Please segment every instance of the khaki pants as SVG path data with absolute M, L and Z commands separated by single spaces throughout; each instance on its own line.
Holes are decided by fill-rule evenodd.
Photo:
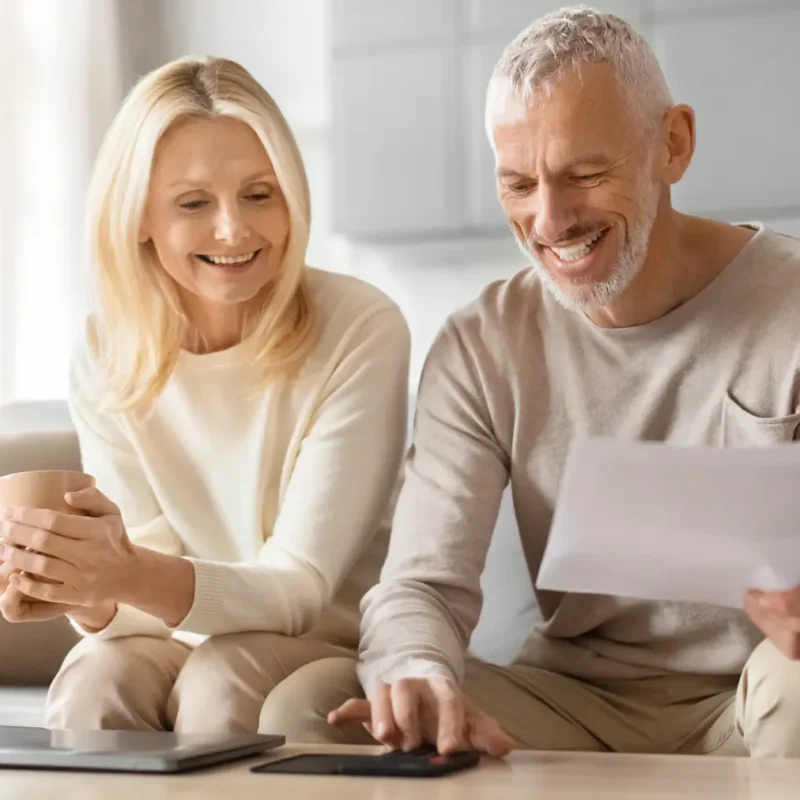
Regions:
M 181 732 L 245 732 L 290 733 L 297 740 L 309 742 L 339 742 L 358 737 L 362 731 L 335 730 L 326 724 L 324 710 L 302 701 L 305 686 L 324 708 L 335 708 L 349 697 L 342 689 L 355 674 L 355 652 L 316 640 L 261 633 L 241 633 L 211 637 L 193 649 L 173 639 L 130 637 L 112 640 L 83 639 L 68 655 L 49 689 L 45 724 L 53 729 L 173 730 Z
M 754 650 L 740 679 L 682 675 L 636 680 L 590 683 L 528 666 L 498 667 L 475 661 L 468 662 L 465 693 L 482 709 L 495 718 L 523 749 L 566 750 L 800 757 L 800 662 L 787 659 L 767 641 Z M 351 661 L 317 662 L 312 673 L 299 672 L 276 690 L 274 699 L 282 706 L 290 738 L 301 738 L 304 731 L 290 727 L 311 713 L 319 713 L 321 722 L 342 696 L 363 696 Z M 351 730 L 344 741 L 360 743 L 371 741 L 364 730 Z M 333 701 L 330 684 L 334 680 L 340 681 L 337 701 Z M 328 681 L 318 680 L 327 673 Z

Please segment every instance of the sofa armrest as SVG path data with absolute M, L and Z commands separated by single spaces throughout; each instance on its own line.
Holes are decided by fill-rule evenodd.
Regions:
M 81 470 L 81 465 L 79 448 L 76 433 L 70 430 L 55 430 L 51 431 L 25 431 L 14 433 L 0 433 L 0 476 L 25 471 L 58 469 Z
M 0 407 L 0 434 L 34 431 L 64 431 L 73 429 L 67 402 L 63 400 L 35 400 L 29 401 L 9 403 Z
M 67 653 L 78 641 L 80 637 L 64 617 L 50 621 L 38 623 L 10 624 L 0 617 L 0 686 L 48 686 L 60 667 Z

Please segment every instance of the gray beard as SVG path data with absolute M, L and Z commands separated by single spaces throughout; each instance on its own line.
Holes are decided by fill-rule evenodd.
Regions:
M 609 278 L 602 282 L 577 286 L 568 291 L 564 289 L 557 283 L 544 265 L 536 256 L 533 242 L 520 240 L 517 236 L 517 244 L 526 257 L 532 259 L 534 269 L 552 295 L 561 306 L 570 311 L 580 311 L 607 306 L 627 289 L 643 267 L 647 254 L 650 236 L 657 216 L 659 193 L 654 187 L 650 192 L 642 222 L 632 229 L 622 247 L 617 264 Z

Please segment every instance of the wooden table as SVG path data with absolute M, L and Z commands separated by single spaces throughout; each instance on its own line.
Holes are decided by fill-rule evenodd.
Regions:
M 5 800 L 197 800 L 216 798 L 223 800 L 301 800 L 321 799 L 368 800 L 530 800 L 649 800 L 654 799 L 795 800 L 800 796 L 800 761 L 764 760 L 681 756 L 677 757 L 562 753 L 517 753 L 500 762 L 488 760 L 477 769 L 442 778 L 423 780 L 263 775 L 251 774 L 248 767 L 266 760 L 265 756 L 220 768 L 177 776 L 118 775 L 0 770 L 0 799 Z M 274 754 L 293 754 L 299 750 L 287 747 Z M 346 748 L 350 750 L 369 752 L 368 748 Z M 324 750 L 306 747 L 301 751 Z

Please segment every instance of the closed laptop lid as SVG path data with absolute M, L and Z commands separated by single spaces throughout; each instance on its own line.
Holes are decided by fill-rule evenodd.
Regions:
M 143 731 L 52 731 L 42 728 L 0 727 L 0 766 L 133 771 L 173 771 L 226 761 L 252 754 L 256 754 L 283 744 L 283 737 L 257 734 L 191 734 Z

